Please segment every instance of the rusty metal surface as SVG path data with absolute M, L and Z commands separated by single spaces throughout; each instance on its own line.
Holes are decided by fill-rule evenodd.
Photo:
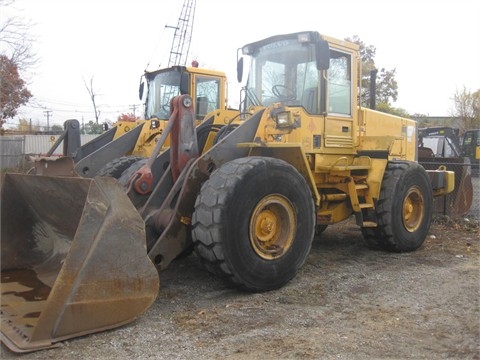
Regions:
M 34 159 L 35 174 L 45 176 L 78 176 L 74 170 L 74 163 L 72 157 L 40 157 Z
M 31 351 L 52 346 L 58 341 L 119 326 L 131 321 L 143 313 L 155 300 L 159 287 L 158 272 L 147 256 L 145 238 L 144 222 L 119 185 L 111 178 L 100 178 L 90 179 L 6 174 L 2 188 L 1 211 L 1 341 L 15 352 Z

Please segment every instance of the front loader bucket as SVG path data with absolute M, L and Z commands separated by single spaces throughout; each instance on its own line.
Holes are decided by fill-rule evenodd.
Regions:
M 147 256 L 144 223 L 122 188 L 113 178 L 100 178 L 58 177 L 12 174 L 6 174 L 2 188 L 1 201 L 1 341 L 14 352 L 32 351 L 53 346 L 58 341 L 116 327 L 132 321 L 146 310 L 155 300 L 159 287 L 158 272 Z

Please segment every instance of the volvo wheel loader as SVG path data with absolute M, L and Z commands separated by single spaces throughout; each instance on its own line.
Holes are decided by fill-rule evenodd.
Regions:
M 374 247 L 396 252 L 412 251 L 421 246 L 429 230 L 433 197 L 452 192 L 454 173 L 440 169 L 427 171 L 417 163 L 417 129 L 414 121 L 358 107 L 360 68 L 358 45 L 328 37 L 313 31 L 275 36 L 246 45 L 237 63 L 238 79 L 242 79 L 245 55 L 251 60 L 240 111 L 218 109 L 200 125 L 195 126 L 195 100 L 186 94 L 171 99 L 169 119 L 150 157 L 130 165 L 117 180 L 110 177 L 85 178 L 77 175 L 73 167 L 62 176 L 7 174 L 2 189 L 2 314 L 1 339 L 13 351 L 29 351 L 49 347 L 62 340 L 121 325 L 142 314 L 155 299 L 159 286 L 158 270 L 163 270 L 175 259 L 193 249 L 207 270 L 217 274 L 228 283 L 246 291 L 259 292 L 277 289 L 294 277 L 308 256 L 314 236 L 330 225 L 354 216 L 367 242 Z M 169 136 L 169 149 L 161 151 Z
M 143 99 L 145 92 L 145 118 L 134 121 L 117 121 L 113 127 L 94 139 L 82 146 L 80 142 L 80 123 L 76 119 L 68 120 L 64 123 L 64 132 L 55 143 L 46 155 L 50 157 L 63 141 L 63 155 L 74 158 L 75 166 L 75 171 L 83 177 L 92 177 L 98 175 L 105 175 L 117 177 L 131 164 L 141 158 L 149 157 L 169 118 L 170 110 L 170 101 L 175 95 L 188 94 L 196 101 L 195 108 L 195 120 L 197 125 L 214 109 L 226 109 L 227 100 L 227 81 L 226 76 L 223 72 L 195 67 L 175 66 L 150 72 L 145 72 L 141 79 L 139 90 L 139 99 Z M 65 170 L 68 165 L 69 161 L 61 160 L 54 162 L 43 159 L 36 159 L 35 168 L 43 173 L 56 174 Z M 165 146 L 169 144 L 167 139 Z

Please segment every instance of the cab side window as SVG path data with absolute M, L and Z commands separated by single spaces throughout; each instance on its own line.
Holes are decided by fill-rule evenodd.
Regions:
M 328 70 L 328 112 L 331 113 L 345 115 L 352 115 L 351 103 L 352 85 L 351 76 L 352 72 L 351 69 L 351 59 L 350 55 L 333 50 L 332 49 L 330 62 L 330 66 Z
M 198 76 L 196 79 L 196 107 L 197 119 L 203 119 L 206 114 L 220 107 L 220 100 L 219 96 L 220 92 L 220 83 L 219 79 Z

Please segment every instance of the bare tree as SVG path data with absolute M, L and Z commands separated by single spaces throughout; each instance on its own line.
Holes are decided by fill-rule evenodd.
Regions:
M 453 110 L 451 115 L 459 119 L 458 125 L 462 133 L 467 129 L 476 129 L 480 128 L 480 89 L 473 93 L 464 86 L 462 90 L 457 90 L 453 96 Z
M 30 31 L 33 25 L 31 21 L 19 16 L 2 16 L 0 19 L 0 44 L 1 54 L 6 56 L 14 63 L 15 63 L 19 71 L 25 75 L 37 64 L 39 60 L 38 56 L 33 47 L 37 39 Z M 5 13 L 4 8 L 11 7 L 15 0 L 0 0 L 0 13 Z
M 83 79 L 85 86 L 88 92 L 93 105 L 95 116 L 96 124 L 100 123 L 99 122 L 100 112 L 99 106 L 96 101 L 96 98 L 98 94 L 94 91 L 93 82 L 93 75 L 90 79 L 89 84 L 87 84 L 87 80 Z

